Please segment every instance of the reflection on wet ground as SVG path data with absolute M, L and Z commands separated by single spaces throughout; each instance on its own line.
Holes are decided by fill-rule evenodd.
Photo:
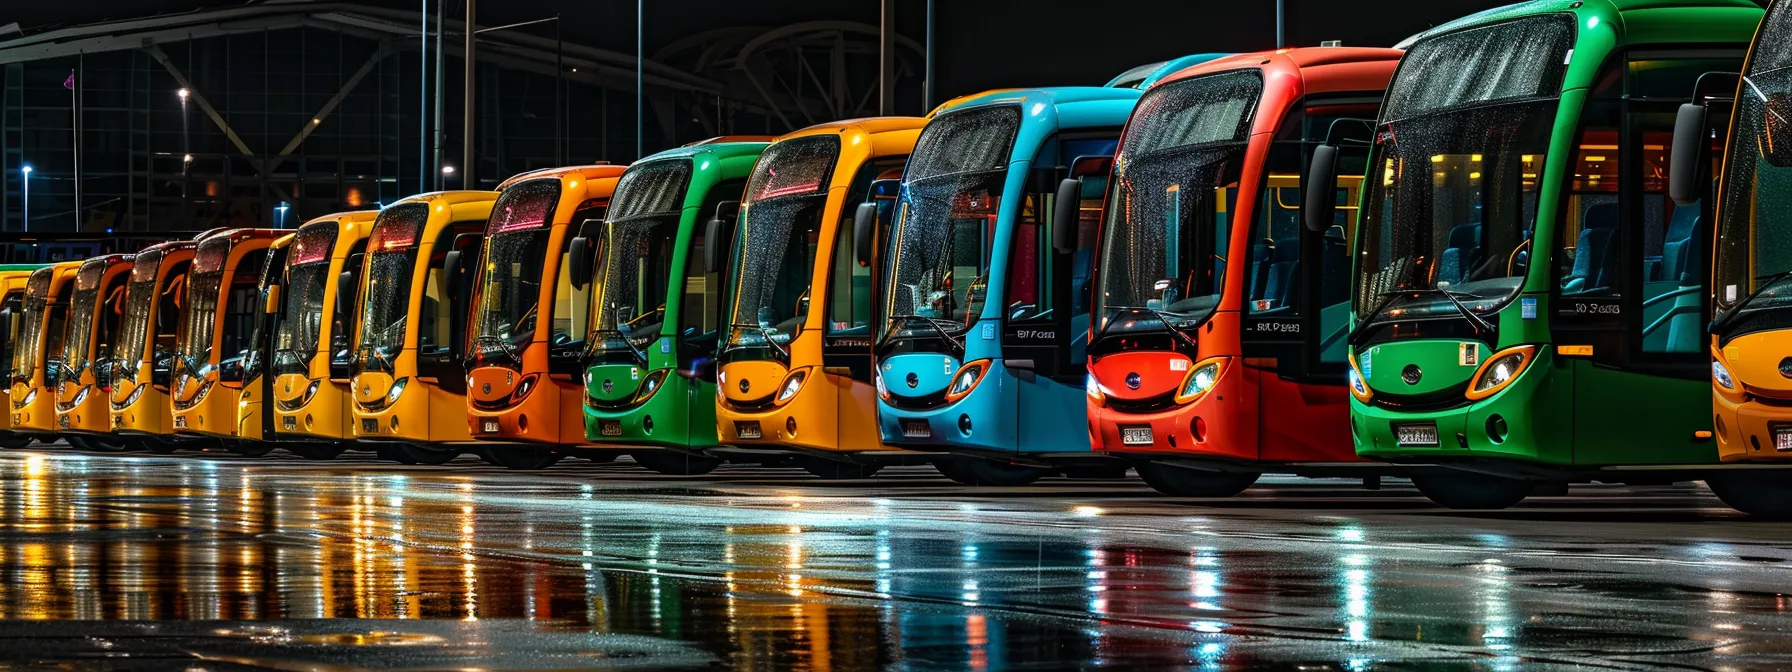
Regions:
M 812 670 L 1110 667 L 1116 669 L 1224 669 L 1273 666 L 1358 670 L 1428 667 L 1510 670 L 1562 667 L 1759 669 L 1792 666 L 1785 588 L 1792 587 L 1792 525 L 1742 521 L 1697 486 L 1636 488 L 1594 485 L 1498 514 L 1459 514 L 1432 508 L 1400 484 L 1372 493 L 1347 482 L 1273 481 L 1229 502 L 1195 502 L 1158 496 L 1134 482 L 1056 480 L 1013 490 L 955 487 L 924 469 L 902 469 L 866 484 L 818 481 L 796 472 L 730 467 L 704 478 L 650 477 L 626 464 L 573 463 L 539 474 L 504 472 L 463 459 L 446 468 L 396 468 L 372 462 L 94 455 L 48 449 L 0 453 L 0 664 L 108 669 L 554 668 Z

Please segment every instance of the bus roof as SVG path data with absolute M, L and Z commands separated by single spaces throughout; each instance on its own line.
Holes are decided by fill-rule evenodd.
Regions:
M 1164 77 L 1157 84 L 1162 85 L 1204 75 L 1244 68 L 1259 68 L 1269 71 L 1283 72 L 1299 78 L 1300 87 L 1296 94 L 1368 91 L 1379 92 L 1385 88 L 1404 51 L 1389 48 L 1337 47 L 1303 47 L 1234 55 L 1205 62 Z
M 1184 69 L 1227 56 L 1223 53 L 1206 53 L 1185 56 L 1170 60 L 1142 65 L 1130 69 L 1106 83 L 1103 87 L 1112 87 L 1133 88 L 1141 90 L 1149 88 L 1163 78 Z
M 44 264 L 27 264 L 22 263 L 18 264 L 0 264 L 0 272 L 26 272 L 33 271 L 44 266 Z
M 409 196 L 386 205 L 387 208 L 400 204 L 411 203 L 425 203 L 439 200 L 451 205 L 473 202 L 495 200 L 498 194 L 494 191 L 474 190 L 449 190 L 451 191 L 428 192 Z
M 1099 87 L 1056 87 L 1036 89 L 1007 89 L 984 92 L 954 100 L 952 113 L 983 106 L 1004 104 L 1022 106 L 1026 111 L 1022 118 L 1023 128 L 1038 127 L 1040 122 L 1049 121 L 1057 128 L 1082 128 L 1119 127 L 1123 125 L 1142 93 L 1138 89 Z M 1021 144 L 1017 144 L 1016 151 L 1022 150 Z
M 1603 22 L 1606 30 L 1621 31 L 1619 42 L 1636 43 L 1661 42 L 1706 42 L 1705 32 L 1692 29 L 1716 27 L 1702 24 L 1732 24 L 1731 29 L 1746 23 L 1747 34 L 1741 40 L 1748 41 L 1760 21 L 1763 10 L 1755 0 L 1533 0 L 1488 9 L 1450 21 L 1403 40 L 1396 48 L 1407 49 L 1413 42 L 1449 32 L 1530 16 L 1553 13 L 1574 13 L 1587 28 L 1598 28 Z M 1665 29 L 1664 22 L 1682 22 L 1697 18 L 1695 23 L 1680 23 L 1679 30 Z
M 570 175 L 574 175 L 584 179 L 598 179 L 619 177 L 628 166 L 604 163 L 584 165 L 560 167 L 530 171 L 516 175 L 504 181 L 497 187 L 497 191 L 502 191 L 512 185 L 525 180 L 548 177 L 564 177 Z
M 729 137 L 720 138 L 693 143 L 659 152 L 640 159 L 635 165 L 665 159 L 688 158 L 707 153 L 718 158 L 732 158 L 740 156 L 758 156 L 773 138 L 756 136 L 732 136 L 736 137 L 752 137 L 748 140 L 736 140 Z

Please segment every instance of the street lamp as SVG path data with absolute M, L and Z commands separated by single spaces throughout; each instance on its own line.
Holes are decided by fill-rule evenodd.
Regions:
M 456 172 L 455 166 L 450 165 L 445 165 L 441 167 L 442 181 L 441 188 L 445 190 L 448 186 L 448 180 L 453 177 Z
M 283 201 L 275 208 L 278 213 L 277 228 L 284 229 L 284 216 L 289 208 L 289 204 Z
M 21 167 L 22 181 L 22 213 L 23 231 L 29 232 L 29 183 L 30 175 L 33 171 L 32 165 L 26 164 Z

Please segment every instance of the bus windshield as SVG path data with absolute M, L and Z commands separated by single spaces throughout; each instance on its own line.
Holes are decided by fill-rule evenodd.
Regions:
M 318 349 L 325 310 L 324 299 L 330 276 L 331 257 L 340 225 L 333 220 L 300 228 L 289 250 L 290 265 L 285 269 L 285 296 L 275 335 L 275 349 L 272 369 L 275 375 L 292 374 L 307 374 Z
M 1719 208 L 1713 307 L 1719 336 L 1725 339 L 1748 333 L 1792 327 L 1792 279 L 1792 150 L 1783 141 L 1792 128 L 1792 58 L 1792 13 L 1782 4 L 1775 4 L 1763 24 L 1737 98 L 1729 152 L 1722 176 L 1724 183 Z
M 1479 323 L 1518 294 L 1526 268 L 1536 215 L 1541 171 L 1555 121 L 1567 57 L 1574 39 L 1574 22 L 1566 15 L 1546 15 L 1449 33 L 1415 43 L 1391 82 L 1371 153 L 1361 228 L 1354 310 L 1361 324 L 1371 325 L 1382 319 L 1465 319 Z
M 506 188 L 495 203 L 486 229 L 487 235 L 473 313 L 473 351 L 482 359 L 501 358 L 511 362 L 521 361 L 518 351 L 532 341 L 536 331 L 543 291 L 541 282 L 551 223 L 561 194 L 561 181 L 557 176 L 526 181 Z
M 15 384 L 29 384 L 39 365 L 39 356 L 43 350 L 48 312 L 48 300 L 55 269 L 50 266 L 35 271 L 29 276 L 23 303 L 23 317 L 22 336 L 13 353 L 12 379 Z
M 416 247 L 429 218 L 429 206 L 424 203 L 408 203 L 390 207 L 380 213 L 370 233 L 365 271 L 366 277 L 365 299 L 362 304 L 355 361 L 365 366 L 370 364 L 389 373 L 392 359 L 403 347 L 410 304 L 412 280 L 415 267 Z
M 1184 328 L 1207 318 L 1218 305 L 1226 267 L 1224 260 L 1230 238 L 1246 144 L 1264 82 L 1258 69 L 1247 69 L 1193 78 L 1154 89 L 1141 98 L 1116 158 L 1103 233 L 1100 290 L 1095 296 L 1102 330 L 1114 325 L 1145 329 Z M 1114 320 L 1126 311 L 1148 313 L 1145 320 Z
M 119 376 L 129 380 L 135 380 L 142 362 L 149 334 L 150 313 L 157 297 L 156 278 L 165 252 L 161 249 L 152 247 L 136 255 L 130 277 L 126 288 L 125 311 L 116 347 Z
M 99 299 L 100 283 L 109 263 L 105 261 L 96 260 L 82 264 L 76 275 L 60 363 L 69 381 L 78 380 L 79 374 L 94 362 L 88 361 Z
M 1001 105 L 974 108 L 940 115 L 924 128 L 908 163 L 903 193 L 892 230 L 886 273 L 885 315 L 889 322 L 878 339 L 950 336 L 965 331 L 981 312 L 986 293 L 993 241 L 1014 144 L 1020 127 L 1021 111 L 1017 106 Z
M 772 356 L 780 356 L 786 344 L 795 338 L 808 312 L 809 293 L 830 177 L 839 154 L 839 138 L 833 135 L 819 135 L 775 143 L 760 157 L 748 182 L 741 222 L 736 236 L 735 261 L 729 267 L 733 288 L 725 350 L 769 349 Z
M 666 159 L 631 167 L 620 179 L 614 191 L 607 218 L 601 227 L 595 259 L 595 275 L 590 314 L 589 355 L 600 358 L 611 354 L 645 365 L 644 346 L 659 336 L 663 323 L 673 256 L 682 211 L 692 172 L 689 159 Z

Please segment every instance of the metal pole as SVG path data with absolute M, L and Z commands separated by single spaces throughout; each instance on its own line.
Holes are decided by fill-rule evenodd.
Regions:
M 444 26 L 447 3 L 445 0 L 438 4 L 438 12 L 436 18 L 436 32 L 434 104 L 433 141 L 433 163 L 426 168 L 430 173 L 429 179 L 434 186 L 434 191 L 441 191 L 444 187 L 443 178 L 440 170 L 444 162 L 445 110 L 445 59 Z
M 556 53 L 555 128 L 556 145 L 555 149 L 556 163 L 564 166 L 566 162 L 565 151 L 566 143 L 564 106 L 562 97 L 564 89 L 563 77 L 564 73 L 563 43 L 561 29 L 560 14 L 554 16 L 555 28 Z
M 1285 0 L 1277 0 L 1276 5 L 1276 49 L 1284 48 L 1286 44 L 1285 39 Z
M 463 143 L 463 164 L 460 168 L 463 189 L 476 189 L 475 140 L 476 89 L 475 76 L 476 68 L 475 41 L 476 0 L 466 0 L 465 33 L 465 65 Z
M 934 15 L 935 4 L 934 0 L 927 0 L 926 7 L 925 64 L 924 99 L 923 114 L 933 108 L 936 92 L 935 73 L 934 62 L 935 64 Z
M 881 0 L 880 39 L 880 63 L 878 79 L 879 95 L 879 115 L 894 115 L 894 81 L 895 11 L 895 0 Z
M 425 190 L 429 177 L 429 157 L 428 153 L 430 126 L 428 113 L 430 80 L 429 41 L 429 0 L 422 0 L 420 16 L 421 24 L 420 51 L 420 78 L 419 85 L 420 97 L 419 120 L 420 131 L 419 160 L 419 191 Z
M 636 79 L 637 97 L 637 160 L 644 155 L 644 90 L 643 86 L 644 50 L 644 0 L 637 0 L 637 75 Z
M 22 223 L 24 232 L 29 232 L 29 181 L 32 168 L 28 165 L 21 168 L 23 185 L 22 192 Z
M 77 57 L 77 67 L 74 74 L 71 101 L 74 184 L 74 204 L 75 232 L 83 229 L 82 212 L 82 201 L 81 135 L 81 94 L 84 75 L 84 55 Z

